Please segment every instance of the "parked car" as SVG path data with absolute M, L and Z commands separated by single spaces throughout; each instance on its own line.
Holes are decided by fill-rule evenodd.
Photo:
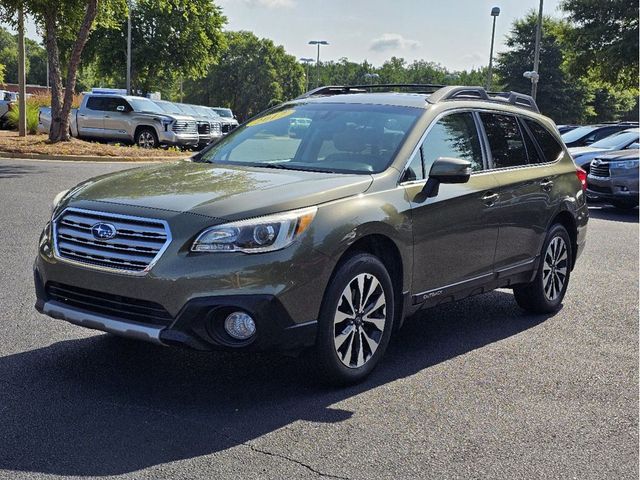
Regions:
M 34 269 L 38 312 L 75 324 L 161 345 L 240 351 L 272 349 L 295 351 L 312 347 L 319 372 L 340 383 L 356 382 L 367 376 L 382 357 L 391 336 L 407 316 L 422 309 L 502 287 L 513 289 L 517 303 L 526 310 L 539 313 L 555 312 L 561 306 L 575 262 L 585 246 L 588 216 L 584 171 L 576 168 L 552 121 L 540 114 L 531 96 L 512 93 L 494 97 L 478 87 L 419 87 L 432 89 L 432 94 L 366 93 L 360 87 L 324 87 L 263 113 L 188 160 L 104 175 L 81 184 L 56 196 L 51 220 L 43 230 Z M 301 139 L 288 136 L 289 118 L 311 118 L 306 134 Z
M 180 103 L 175 104 L 184 114 L 189 115 L 195 119 L 197 123 L 199 138 L 198 147 L 202 148 L 221 136 L 221 122 L 212 122 L 209 115 L 199 111 L 192 105 Z
M 575 129 L 579 127 L 578 125 L 558 125 L 557 128 L 560 134 L 563 134 L 567 132 Z
M 0 90 L 0 127 L 5 127 L 7 118 L 6 116 L 10 109 L 17 103 L 18 97 L 17 93 L 4 90 Z
M 626 122 L 611 124 L 602 124 L 579 127 L 562 134 L 562 139 L 567 147 L 578 147 L 590 145 L 615 133 L 629 128 L 638 127 L 638 123 Z
M 212 138 L 211 142 L 217 140 L 223 136 L 223 129 L 224 119 L 208 107 L 196 105 L 191 105 L 191 107 L 197 111 L 202 117 L 208 118 L 211 125 Z
M 209 108 L 222 118 L 222 131 L 223 135 L 225 135 L 237 127 L 239 123 L 236 118 L 231 109 L 222 107 L 207 107 Z
M 118 141 L 134 143 L 143 148 L 154 148 L 161 145 L 188 146 L 197 145 L 199 139 L 195 120 L 187 116 L 167 113 L 155 103 L 147 98 L 123 95 L 86 93 L 83 97 L 80 107 L 71 111 L 70 128 L 71 135 L 75 137 L 105 141 Z M 45 133 L 49 132 L 51 121 L 50 108 L 40 108 L 38 131 Z
M 592 160 L 587 182 L 588 187 L 587 194 L 590 199 L 610 203 L 620 209 L 632 209 L 639 205 L 639 151 L 637 147 L 633 150 L 625 150 L 603 154 Z
M 590 167 L 591 160 L 608 151 L 615 151 L 627 149 L 636 149 L 640 148 L 640 128 L 634 128 L 621 131 L 596 142 L 588 146 L 580 147 L 570 147 L 569 151 L 577 165 L 584 169 L 588 172 Z

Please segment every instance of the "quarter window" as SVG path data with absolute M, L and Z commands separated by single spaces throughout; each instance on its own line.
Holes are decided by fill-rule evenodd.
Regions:
M 488 140 L 492 155 L 494 168 L 500 168 L 520 166 L 527 164 L 527 155 L 524 143 L 517 120 L 515 116 L 489 113 L 480 113 Z
M 545 159 L 544 161 L 551 162 L 556 161 L 563 151 L 562 147 L 551 133 L 539 123 L 529 119 L 525 119 L 524 121 L 543 152 Z
M 421 148 L 425 172 L 429 171 L 434 161 L 440 157 L 452 157 L 466 160 L 472 162 L 472 171 L 479 171 L 483 169 L 483 160 L 482 151 L 474 118 L 472 112 L 462 112 L 448 115 L 440 119 L 429 131 Z
M 414 155 L 409 164 L 405 173 L 404 177 L 404 181 L 410 181 L 421 180 L 425 178 L 424 175 L 421 152 L 417 151 Z

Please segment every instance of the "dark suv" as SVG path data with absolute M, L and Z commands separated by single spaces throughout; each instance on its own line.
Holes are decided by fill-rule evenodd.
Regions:
M 187 161 L 144 167 L 94 178 L 56 196 L 52 218 L 41 235 L 35 267 L 36 308 L 44 314 L 82 326 L 165 345 L 178 345 L 201 349 L 258 350 L 314 350 L 320 372 L 338 382 L 355 382 L 365 377 L 381 359 L 394 329 L 400 328 L 405 317 L 421 309 L 504 287 L 513 289 L 517 304 L 532 312 L 553 312 L 561 306 L 573 267 L 585 244 L 588 213 L 585 198 L 585 172 L 576 168 L 551 121 L 540 114 L 532 98 L 512 92 L 490 96 L 480 87 L 400 86 L 375 86 L 381 90 L 410 88 L 414 92 L 372 91 L 373 86 L 324 87 L 259 115 Z M 302 119 L 295 135 L 290 135 L 291 118 Z

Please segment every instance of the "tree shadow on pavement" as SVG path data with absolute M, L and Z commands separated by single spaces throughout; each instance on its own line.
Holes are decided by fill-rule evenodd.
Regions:
M 12 178 L 21 177 L 28 174 L 40 173 L 41 169 L 35 166 L 27 165 L 18 165 L 10 164 L 6 165 L 0 164 L 0 179 L 7 178 Z
M 351 418 L 353 412 L 331 407 L 337 402 L 402 378 L 408 377 L 439 363 L 517 334 L 544 322 L 548 316 L 527 315 L 516 306 L 510 293 L 497 291 L 457 303 L 431 309 L 409 319 L 393 339 L 383 361 L 366 382 L 356 386 L 340 389 L 323 386 L 309 373 L 309 363 L 275 354 L 201 353 L 155 346 L 104 335 L 60 342 L 47 347 L 0 358 L 0 468 L 18 472 L 40 472 L 49 474 L 95 476 L 117 475 L 177 460 L 201 456 L 244 444 L 299 420 L 335 423 Z

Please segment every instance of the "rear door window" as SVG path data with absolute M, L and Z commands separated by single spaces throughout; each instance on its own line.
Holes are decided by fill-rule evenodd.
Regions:
M 552 162 L 556 161 L 563 151 L 562 147 L 553 135 L 544 127 L 536 121 L 529 119 L 524 119 L 524 121 L 529 130 L 532 134 L 540 148 L 544 156 L 543 162 Z
M 515 116 L 510 115 L 481 112 L 480 116 L 482 120 L 487 137 L 493 160 L 493 168 L 503 168 L 527 165 L 527 154 L 524 141 L 519 125 Z

